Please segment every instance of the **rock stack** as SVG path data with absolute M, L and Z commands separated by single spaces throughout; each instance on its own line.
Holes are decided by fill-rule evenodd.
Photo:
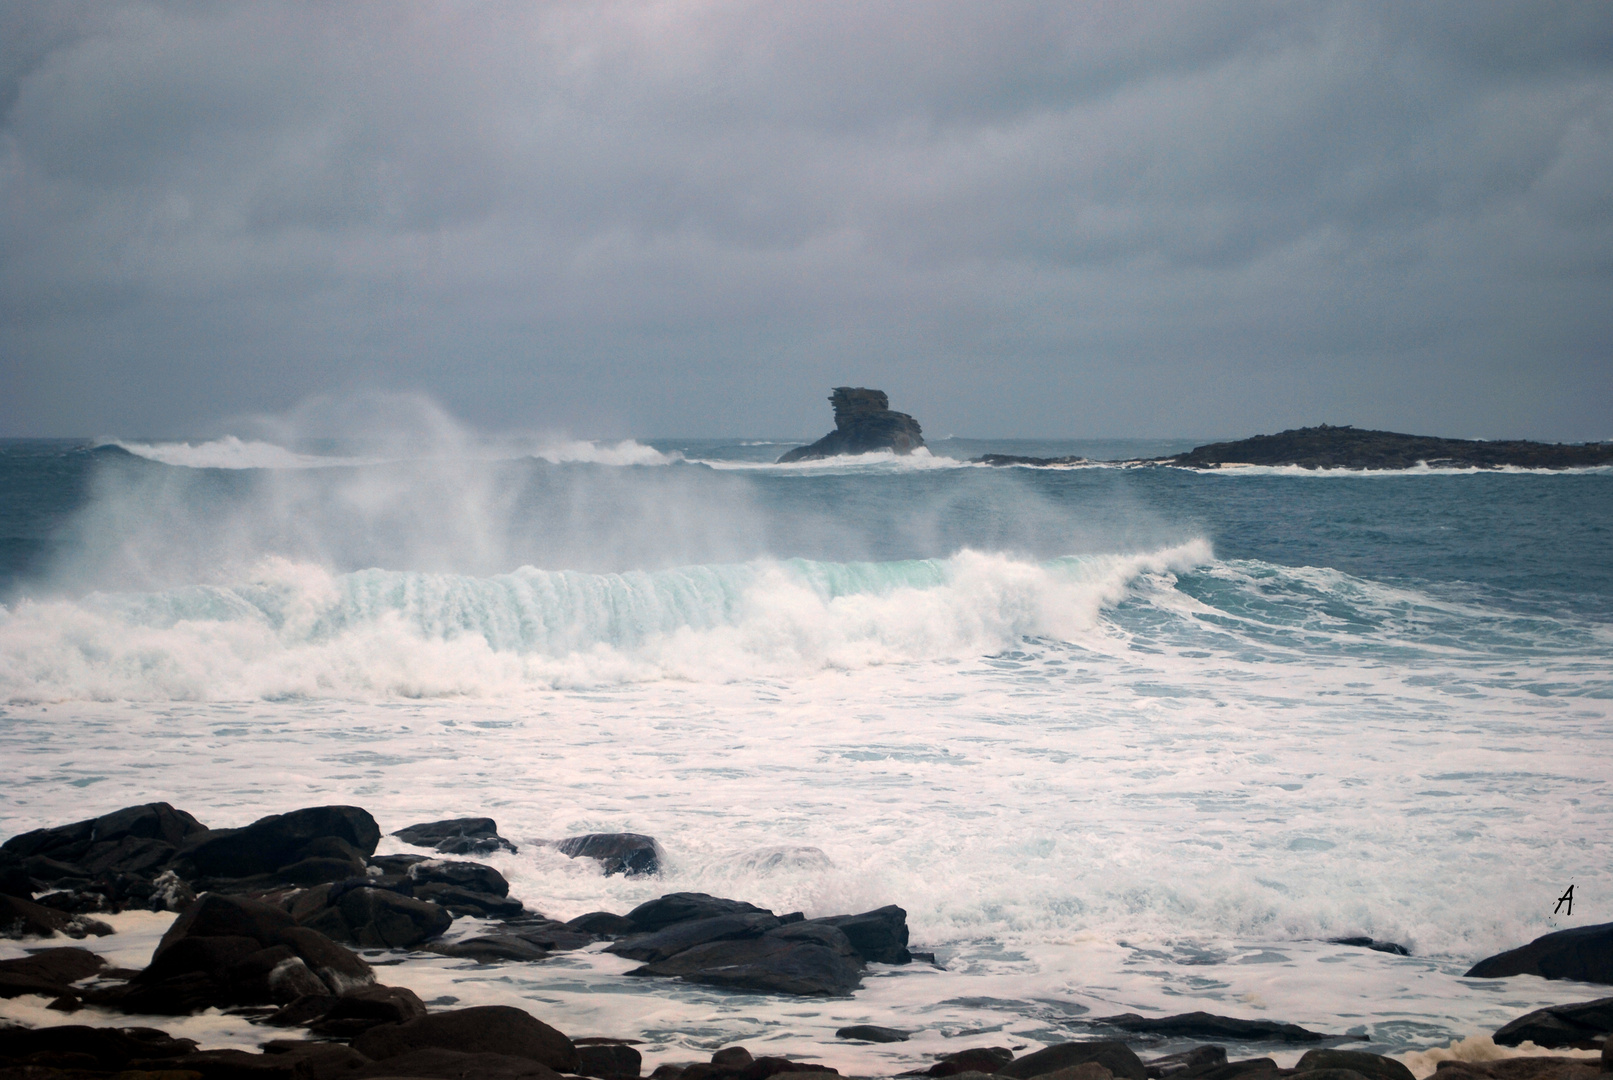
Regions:
M 836 387 L 829 398 L 834 410 L 836 429 L 810 445 L 789 450 L 777 460 L 779 464 L 844 455 L 853 455 L 885 450 L 905 455 L 925 445 L 918 422 L 910 415 L 890 410 L 887 396 L 883 391 L 863 388 Z

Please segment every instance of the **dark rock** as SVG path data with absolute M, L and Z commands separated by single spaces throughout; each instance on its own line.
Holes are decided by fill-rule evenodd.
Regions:
M 653 932 L 676 923 L 731 914 L 760 913 L 772 916 L 771 912 L 748 903 L 715 897 L 702 893 L 680 892 L 665 895 L 640 905 L 628 913 L 626 918 L 638 932 Z
M 410 866 L 433 860 L 429 856 L 410 854 L 395 854 L 371 856 L 367 861 L 368 866 L 381 870 L 386 875 L 407 876 Z
M 986 454 L 969 460 L 973 464 L 982 464 L 999 467 L 1014 466 L 1028 466 L 1039 467 L 1079 465 L 1088 463 L 1088 459 L 1078 455 L 1055 457 L 1039 457 L 1003 454 Z
M 24 900 L 31 900 L 35 892 L 39 891 L 33 879 L 27 870 L 22 859 L 9 853 L 0 853 L 0 895 L 14 896 Z
M 652 837 L 631 833 L 599 833 L 566 838 L 556 844 L 557 849 L 571 858 L 586 857 L 600 862 L 606 877 L 619 873 L 631 877 L 658 873 L 663 854 L 658 844 Z
M 1406 947 L 1392 942 L 1378 941 L 1369 937 L 1345 937 L 1328 939 L 1328 943 L 1354 947 L 1360 947 L 1391 954 L 1405 956 L 1410 956 L 1410 951 Z
M 499 850 L 517 851 L 516 847 L 498 834 L 494 819 L 482 817 L 453 819 L 418 824 L 396 831 L 392 835 L 412 845 L 433 848 L 446 854 L 490 854 Z
M 1491 978 L 1527 974 L 1549 979 L 1564 979 L 1613 985 L 1613 922 L 1553 932 L 1538 938 L 1526 945 L 1482 960 L 1465 974 L 1470 978 Z
M 102 957 L 86 949 L 71 947 L 61 947 L 41 950 L 19 958 L 0 960 L 0 975 L 31 978 L 47 985 L 63 987 L 101 972 L 109 966 Z M 10 996 L 0 990 L 0 996 Z
M 605 911 L 597 911 L 584 914 L 568 921 L 565 925 L 578 931 L 602 938 L 615 938 L 639 931 L 640 926 L 626 917 Z
M 21 865 L 32 880 L 44 886 L 71 890 L 89 885 L 92 877 L 87 869 L 75 863 L 68 863 L 43 855 L 33 855 L 22 859 Z
M 82 939 L 88 936 L 105 936 L 113 933 L 112 928 L 105 923 L 80 915 L 64 913 L 18 897 L 0 895 L 0 937 L 12 938 L 53 937 L 59 934 L 75 939 Z
M 595 935 L 575 930 L 568 924 L 536 917 L 504 921 L 502 933 L 518 937 L 533 945 L 548 951 L 567 951 L 586 947 L 597 940 Z
M 336 940 L 351 942 L 367 947 L 392 948 L 409 948 L 440 935 L 452 924 L 452 916 L 443 907 L 383 889 L 360 887 L 343 892 L 330 906 L 303 920 L 303 924 Z
M 779 927 L 779 920 L 768 913 L 743 913 L 679 922 L 655 932 L 631 936 L 607 947 L 605 951 L 628 958 L 653 962 L 666 959 L 693 947 L 714 941 L 758 937 L 766 931 Z
M 1227 1056 L 1224 1047 L 1213 1045 L 1196 1046 L 1189 1050 L 1148 1060 L 1143 1063 L 1150 1080 L 1161 1080 L 1165 1077 L 1172 1077 L 1196 1070 L 1205 1070 L 1226 1064 Z
M 854 1025 L 838 1029 L 835 1034 L 838 1039 L 883 1043 L 901 1042 L 910 1040 L 910 1033 L 896 1029 L 871 1025 Z
M 182 912 L 165 933 L 153 953 L 152 965 L 158 964 L 165 952 L 187 938 L 243 937 L 253 939 L 261 948 L 277 943 L 279 932 L 296 927 L 296 922 L 287 912 L 256 900 L 210 893 L 197 900 Z
M 355 991 L 346 996 L 312 995 L 297 999 L 263 1021 L 267 1024 L 284 1027 L 306 1027 L 316 1036 L 331 1038 L 352 1038 L 382 1024 L 401 1024 L 427 1015 L 426 1006 L 413 991 L 400 987 L 373 985 Z
M 356 1080 L 367 1080 L 371 1078 L 426 1077 L 442 1080 L 559 1080 L 559 1074 L 543 1064 L 521 1056 L 486 1052 L 463 1052 L 437 1048 L 423 1048 L 367 1065 L 350 1075 Z
M 1515 1046 L 1526 1040 L 1547 1049 L 1577 1046 L 1597 1037 L 1613 1032 L 1613 998 L 1604 998 L 1589 1001 L 1548 1007 L 1528 1013 L 1506 1024 L 1496 1032 L 1493 1038 L 1498 1045 Z
M 1056 1044 L 1014 1060 L 997 1070 L 998 1074 L 1017 1080 L 1027 1080 L 1066 1068 L 1091 1062 L 1096 1062 L 1109 1070 L 1117 1080 L 1147 1080 L 1145 1069 L 1140 1059 L 1125 1043 L 1113 1041 L 1092 1041 Z
M 410 864 L 405 872 L 408 879 L 418 886 L 430 884 L 448 885 L 497 897 L 507 897 L 509 893 L 509 882 L 493 867 L 470 861 L 427 859 Z
M 123 873 L 150 878 L 161 872 L 171 861 L 178 849 L 176 845 L 161 839 L 125 836 L 118 840 L 93 844 L 82 858 L 82 865 L 93 876 Z
M 912 958 L 906 947 L 909 936 L 905 910 L 894 904 L 857 915 L 835 916 L 811 921 L 837 928 L 845 934 L 852 946 L 865 961 L 894 964 L 907 964 Z
M 61 1025 L 41 1028 L 0 1028 L 0 1060 L 29 1058 L 39 1054 L 70 1053 L 83 1055 L 92 1063 L 91 1068 L 118 1070 L 134 1059 L 172 1059 L 189 1055 L 196 1050 L 196 1042 L 186 1039 L 175 1039 L 156 1029 L 144 1028 L 108 1028 L 77 1025 Z M 164 1068 L 174 1067 L 165 1063 Z
M 437 883 L 415 885 L 413 891 L 416 899 L 437 904 L 454 914 L 485 918 L 502 918 L 518 916 L 524 912 L 524 906 L 520 901 L 497 895 L 479 892 L 453 885 Z
M 1130 1032 L 1155 1034 L 1184 1038 L 1218 1039 L 1296 1043 L 1323 1041 L 1335 1037 L 1310 1031 L 1296 1025 L 1273 1021 L 1239 1019 L 1201 1012 L 1194 1012 L 1159 1018 L 1146 1018 L 1136 1014 L 1123 1014 L 1092 1019 L 1089 1023 L 1113 1027 Z
M 353 994 L 375 985 L 375 974 L 370 965 L 350 950 L 311 928 L 296 926 L 278 931 L 273 941 L 291 948 L 326 986 L 330 992 L 339 996 Z
M 1415 1080 L 1414 1075 L 1406 1065 L 1394 1059 L 1362 1051 L 1330 1049 L 1314 1049 L 1306 1052 L 1294 1066 L 1296 1073 L 1310 1074 L 1320 1070 L 1351 1070 L 1370 1080 Z
M 35 898 L 34 902 L 43 907 L 68 914 L 88 914 L 113 912 L 118 906 L 105 889 L 71 890 L 64 889 L 43 894 Z
M 854 961 L 812 941 L 794 941 L 767 935 L 756 939 L 716 941 L 693 947 L 669 958 L 629 971 L 630 975 L 679 976 L 690 982 L 740 989 L 807 995 L 847 995 L 860 986 L 860 970 Z
M 562 1072 L 575 1072 L 579 1063 L 576 1048 L 567 1037 L 523 1011 L 509 1006 L 482 1006 L 432 1014 L 398 1025 L 384 1025 L 366 1032 L 353 1042 L 354 1049 L 379 1062 L 416 1050 L 435 1048 L 471 1053 L 497 1053 L 530 1059 Z
M 792 449 L 777 459 L 780 464 L 843 455 L 852 455 L 887 449 L 903 456 L 925 445 L 919 424 L 911 415 L 889 410 L 887 395 L 882 391 L 863 388 L 836 387 L 829 399 L 834 409 L 836 429 L 811 445 Z
M 335 1043 L 298 1040 L 272 1040 L 261 1047 L 266 1056 L 292 1062 L 297 1080 L 334 1080 L 353 1075 L 359 1070 L 371 1064 L 368 1059 L 347 1046 Z
M 366 865 L 363 859 L 352 860 L 325 856 L 316 856 L 301 859 L 274 871 L 274 877 L 287 884 L 308 885 L 335 882 L 366 873 Z
M 288 946 L 276 945 L 248 955 L 225 970 L 221 980 L 233 1000 L 244 1003 L 272 1003 L 282 1006 L 306 994 L 324 994 L 328 988 Z
M 201 876 L 235 878 L 271 874 L 311 856 L 329 857 L 329 844 L 319 843 L 333 837 L 353 847 L 361 858 L 372 855 L 380 839 L 380 830 L 366 810 L 350 806 L 320 806 L 262 818 L 243 828 L 214 830 L 192 836 L 179 851 L 175 862 Z
M 68 863 L 79 862 L 94 845 L 120 842 L 128 838 L 159 840 L 176 847 L 206 829 L 193 816 L 162 801 L 125 808 L 96 818 L 58 827 L 35 830 L 12 837 L 0 846 L 0 850 L 23 858 L 40 855 Z
M 968 1072 L 995 1073 L 1014 1059 L 1013 1051 L 1003 1047 L 980 1047 L 967 1049 L 945 1055 L 925 1071 L 925 1075 L 936 1077 L 946 1077 Z
M 1410 468 L 1422 464 L 1461 468 L 1493 468 L 1505 466 L 1554 469 L 1587 467 L 1613 463 L 1613 442 L 1567 445 L 1520 441 L 1482 441 L 1447 439 L 1323 425 L 1231 442 L 1204 445 L 1167 460 L 1172 464 L 1197 468 L 1212 468 L 1231 463 L 1277 466 L 1295 465 L 1307 468 L 1341 468 L 1366 470 Z
M 755 1059 L 745 1046 L 730 1046 L 721 1048 L 712 1054 L 710 1061 L 711 1065 L 724 1070 L 738 1070 L 746 1068 L 754 1064 Z
M 177 1068 L 202 1080 L 298 1080 L 298 1063 L 296 1059 L 280 1055 L 255 1054 L 235 1049 L 222 1049 L 196 1052 L 176 1061 L 135 1058 L 128 1062 L 130 1070 L 161 1070 Z
M 1484 1062 L 1456 1061 L 1441 1061 L 1434 1076 L 1439 1080 L 1606 1080 L 1608 1074 L 1599 1071 L 1595 1062 L 1582 1059 L 1559 1057 L 1531 1056 Z
M 450 957 L 473 960 L 479 963 L 493 963 L 507 961 L 521 961 L 534 962 L 549 959 L 549 951 L 516 935 L 489 935 L 470 938 L 450 943 L 438 943 L 425 947 L 427 951 Z
M 1206 1067 L 1176 1074 L 1178 1080 L 1233 1080 L 1237 1077 L 1262 1075 L 1276 1073 L 1278 1068 L 1274 1060 L 1268 1057 L 1231 1061 L 1223 1065 Z
M 577 1071 L 580 1075 L 609 1080 L 639 1077 L 642 1069 L 642 1055 L 632 1046 L 617 1042 L 591 1042 L 577 1045 L 579 1064 Z

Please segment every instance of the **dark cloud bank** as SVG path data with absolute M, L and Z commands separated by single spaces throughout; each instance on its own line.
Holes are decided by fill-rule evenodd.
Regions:
M 0 434 L 179 434 L 343 389 L 424 390 L 476 425 L 605 435 L 815 433 L 827 426 L 826 388 L 842 381 L 883 387 L 933 435 L 1239 434 L 1325 420 L 1458 436 L 1613 438 L 1613 6 L 1606 3 L 764 4 L 82 4 L 51 0 L 0 7 Z

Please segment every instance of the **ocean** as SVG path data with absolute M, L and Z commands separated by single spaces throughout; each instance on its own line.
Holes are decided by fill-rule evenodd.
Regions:
M 1473 961 L 1554 929 L 1613 920 L 1613 471 L 1316 473 L 1298 469 L 990 468 L 966 462 L 984 452 L 1138 460 L 1208 441 L 938 440 L 928 452 L 773 466 L 792 439 L 574 441 L 474 435 L 444 419 L 421 429 L 355 438 L 0 442 L 0 835 L 81 819 L 134 803 L 164 799 L 219 827 L 319 802 L 364 805 L 387 832 L 421 820 L 489 814 L 521 850 L 490 857 L 528 906 L 560 919 L 693 889 L 816 917 L 898 903 L 936 965 L 875 966 L 852 999 L 792 999 L 620 977 L 633 964 L 591 949 L 539 963 L 482 966 L 421 954 L 390 958 L 382 976 L 440 1004 L 516 1003 L 569 1034 L 640 1039 L 647 1066 L 703 1057 L 722 1044 L 814 1059 L 860 1075 L 893 1073 L 967 1045 L 1035 1046 L 1093 1035 L 1096 1016 L 1202 1011 L 1285 1021 L 1359 1040 L 1348 1046 L 1404 1055 L 1482 1034 L 1539 1005 L 1605 996 L 1607 988 L 1530 979 L 1463 980 Z M 653 834 L 668 854 L 660 877 L 627 879 L 561 856 L 544 842 L 593 830 Z M 129 912 L 105 944 L 139 967 L 168 916 Z M 162 1022 L 219 1044 L 250 1046 L 266 1036 L 237 1017 Z M 912 1042 L 872 1047 L 835 1042 L 833 1029 L 855 1022 L 912 1029 Z M 1405 946 L 1408 957 L 1329 942 L 1360 935 Z M 17 999 L 4 1015 L 61 1021 Z

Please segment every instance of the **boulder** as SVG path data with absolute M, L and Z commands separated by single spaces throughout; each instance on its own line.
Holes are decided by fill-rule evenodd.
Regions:
M 904 1042 L 910 1039 L 910 1033 L 896 1029 L 872 1025 L 854 1025 L 840 1028 L 835 1032 L 836 1038 L 848 1040 L 882 1043 Z
M 405 874 L 416 886 L 433 884 L 446 885 L 502 898 L 509 895 L 509 882 L 493 867 L 470 861 L 426 859 L 408 864 Z
M 483 918 L 507 918 L 521 915 L 525 909 L 521 901 L 502 896 L 475 891 L 457 886 L 438 883 L 428 883 L 415 886 L 412 891 L 416 899 L 436 904 L 448 910 L 451 914 Z
M 521 1056 L 482 1052 L 470 1053 L 437 1048 L 425 1048 L 367 1065 L 348 1075 L 355 1080 L 370 1080 L 374 1078 L 425 1077 L 441 1080 L 559 1080 L 560 1074 L 540 1063 Z
M 427 1015 L 426 1006 L 413 991 L 399 987 L 372 985 L 341 997 L 328 994 L 312 994 L 296 999 L 261 1022 L 282 1027 L 307 1027 L 314 1036 L 326 1038 L 352 1038 L 382 1024 L 401 1024 Z
M 1550 933 L 1518 948 L 1486 958 L 1472 967 L 1464 976 L 1471 978 L 1492 978 L 1526 974 L 1548 979 L 1563 979 L 1613 985 L 1613 923 L 1604 923 Z
M 1227 1056 L 1224 1048 L 1216 1045 L 1201 1045 L 1189 1050 L 1144 1061 L 1145 1070 L 1150 1080 L 1158 1080 L 1194 1071 L 1203 1071 L 1226 1064 Z
M 294 1077 L 298 1080 L 332 1080 L 353 1075 L 371 1062 L 347 1046 L 335 1043 L 300 1040 L 272 1040 L 261 1047 L 266 1057 L 286 1061 L 292 1065 Z
M 489 854 L 501 850 L 516 852 L 516 847 L 506 839 L 498 835 L 495 821 L 491 818 L 472 817 L 415 824 L 391 834 L 412 845 L 433 848 L 445 854 Z
M 628 958 L 653 962 L 666 959 L 693 947 L 713 941 L 759 937 L 766 931 L 779 927 L 780 921 L 771 914 L 753 912 L 717 916 L 675 923 L 655 932 L 630 936 L 607 947 L 605 951 Z
M 1370 937 L 1345 937 L 1328 939 L 1329 943 L 1353 947 L 1359 947 L 1395 955 L 1410 956 L 1410 951 L 1404 946 L 1396 943 L 1376 940 Z
M 187 907 L 168 928 L 153 953 L 152 964 L 157 965 L 166 952 L 188 938 L 241 937 L 252 939 L 262 948 L 276 943 L 280 932 L 296 926 L 296 921 L 286 912 L 276 907 L 248 898 L 209 893 Z
M 35 893 L 39 890 L 20 857 L 0 851 L 0 895 L 12 896 L 25 900 L 31 900 Z
M 1092 1019 L 1089 1023 L 1111 1027 L 1131 1032 L 1163 1035 L 1172 1037 L 1298 1043 L 1323 1041 L 1335 1037 L 1310 1031 L 1296 1025 L 1275 1021 L 1239 1019 L 1201 1012 L 1194 1012 L 1159 1018 L 1146 1018 L 1136 1014 L 1123 1014 Z
M 113 933 L 112 926 L 80 914 L 69 914 L 14 896 L 0 895 L 0 938 L 51 938 L 59 934 L 74 939 L 82 939 L 88 936 L 105 936 Z
M 438 943 L 426 947 L 426 951 L 455 958 L 468 959 L 484 964 L 511 961 L 535 962 L 549 959 L 549 951 L 520 937 L 513 935 L 485 935 L 448 943 Z
M 654 932 L 676 923 L 731 914 L 758 913 L 772 915 L 769 911 L 744 902 L 714 897 L 703 893 L 681 892 L 666 895 L 639 905 L 625 916 L 637 932 Z
M 452 924 L 452 915 L 441 906 L 385 889 L 366 887 L 349 888 L 335 896 L 327 906 L 302 919 L 303 924 L 333 939 L 376 948 L 410 948 L 440 935 Z
M 196 1043 L 188 1039 L 175 1039 L 156 1029 L 144 1028 L 110 1028 L 79 1025 L 62 1025 L 37 1028 L 0 1027 L 0 1060 L 17 1060 L 30 1058 L 36 1055 L 69 1054 L 80 1055 L 89 1062 L 88 1069 L 121 1070 L 131 1061 L 139 1059 L 163 1059 L 165 1068 L 175 1068 L 172 1059 L 188 1056 L 196 1050 Z
M 862 959 L 868 962 L 899 964 L 910 963 L 912 956 L 906 947 L 909 937 L 905 910 L 895 905 L 891 905 L 860 914 L 828 917 L 811 922 L 834 927 L 843 932 Z
M 1351 1070 L 1370 1080 L 1415 1080 L 1414 1075 L 1406 1065 L 1395 1059 L 1362 1051 L 1330 1049 L 1314 1049 L 1306 1052 L 1294 1067 L 1297 1074 L 1309 1074 L 1322 1070 Z
M 386 1061 L 417 1050 L 439 1049 L 470 1053 L 496 1053 L 529 1059 L 561 1072 L 576 1072 L 579 1062 L 576 1048 L 567 1037 L 522 1010 L 507 1006 L 482 1006 L 430 1014 L 398 1025 L 385 1025 L 369 1030 L 353 1042 L 354 1049 L 377 1061 Z
M 1092 1061 L 1100 1064 L 1119 1080 L 1148 1080 L 1144 1066 L 1135 1053 L 1123 1042 L 1111 1041 L 1091 1041 L 1056 1044 L 1014 1060 L 997 1070 L 997 1074 L 1017 1080 L 1028 1080 Z
M 1613 1032 L 1613 997 L 1548 1007 L 1528 1013 L 1506 1024 L 1492 1036 L 1497 1045 L 1516 1046 L 1526 1040 L 1546 1049 L 1578 1046 Z
M 519 918 L 503 922 L 502 933 L 518 937 L 533 945 L 548 951 L 567 951 L 586 947 L 598 940 L 595 935 L 576 930 L 569 924 L 537 917 Z
M 98 845 L 116 846 L 126 839 L 158 840 L 176 849 L 192 836 L 205 831 L 205 827 L 192 816 L 163 801 L 129 807 L 98 817 L 63 826 L 35 830 L 12 837 L 0 845 L 0 850 L 20 857 L 45 856 L 66 863 L 80 863 Z
M 373 854 L 380 838 L 380 830 L 369 813 L 358 807 L 337 805 L 306 808 L 283 814 L 264 817 L 243 828 L 213 830 L 191 836 L 176 856 L 176 862 L 196 875 L 207 877 L 240 878 L 272 874 L 310 857 L 342 857 L 340 850 L 333 856 L 329 839 L 341 840 L 363 858 Z
M 274 938 L 275 942 L 289 947 L 325 985 L 330 993 L 341 996 L 360 993 L 375 985 L 375 974 L 372 967 L 355 953 L 326 936 L 308 927 L 296 926 L 279 931 Z
M 920 426 L 911 415 L 890 410 L 887 396 L 883 391 L 864 388 L 835 387 L 829 399 L 834 409 L 836 429 L 813 444 L 792 449 L 778 459 L 779 464 L 844 455 L 853 455 L 889 449 L 901 456 L 925 446 Z
M 943 1056 L 924 1073 L 930 1077 L 948 1077 L 967 1072 L 992 1074 L 1015 1059 L 1012 1050 L 1002 1047 L 977 1047 L 951 1053 Z
M 677 976 L 691 982 L 732 988 L 816 996 L 849 994 L 861 986 L 858 963 L 817 942 L 780 938 L 770 934 L 754 939 L 716 941 L 690 948 L 675 955 L 630 971 L 629 975 Z
M 1251 1059 L 1244 1059 L 1225 1063 L 1221 1065 L 1204 1068 L 1185 1074 L 1178 1074 L 1193 1080 L 1235 1080 L 1240 1077 L 1246 1077 L 1251 1080 L 1271 1074 L 1277 1074 L 1278 1067 L 1274 1059 L 1266 1057 Z M 1324 1075 L 1311 1078 L 1314 1080 L 1355 1080 L 1355 1076 L 1329 1077 Z
M 597 833 L 566 838 L 556 843 L 557 850 L 572 858 L 586 857 L 599 862 L 607 877 L 619 873 L 629 877 L 648 875 L 658 873 L 663 855 L 659 845 L 652 837 L 634 833 Z
M 585 933 L 597 938 L 614 938 L 637 932 L 641 928 L 627 917 L 604 911 L 596 911 L 587 913 L 567 921 L 566 926 L 581 933 Z
M 44 950 L 22 957 L 0 961 L 0 998 L 10 998 L 30 993 L 58 997 L 69 995 L 71 984 L 94 975 L 108 966 L 100 956 L 83 948 L 63 947 Z
M 620 1041 L 596 1039 L 574 1040 L 579 1057 L 578 1074 L 605 1080 L 619 1080 L 639 1077 L 642 1069 L 642 1055 L 632 1046 Z

